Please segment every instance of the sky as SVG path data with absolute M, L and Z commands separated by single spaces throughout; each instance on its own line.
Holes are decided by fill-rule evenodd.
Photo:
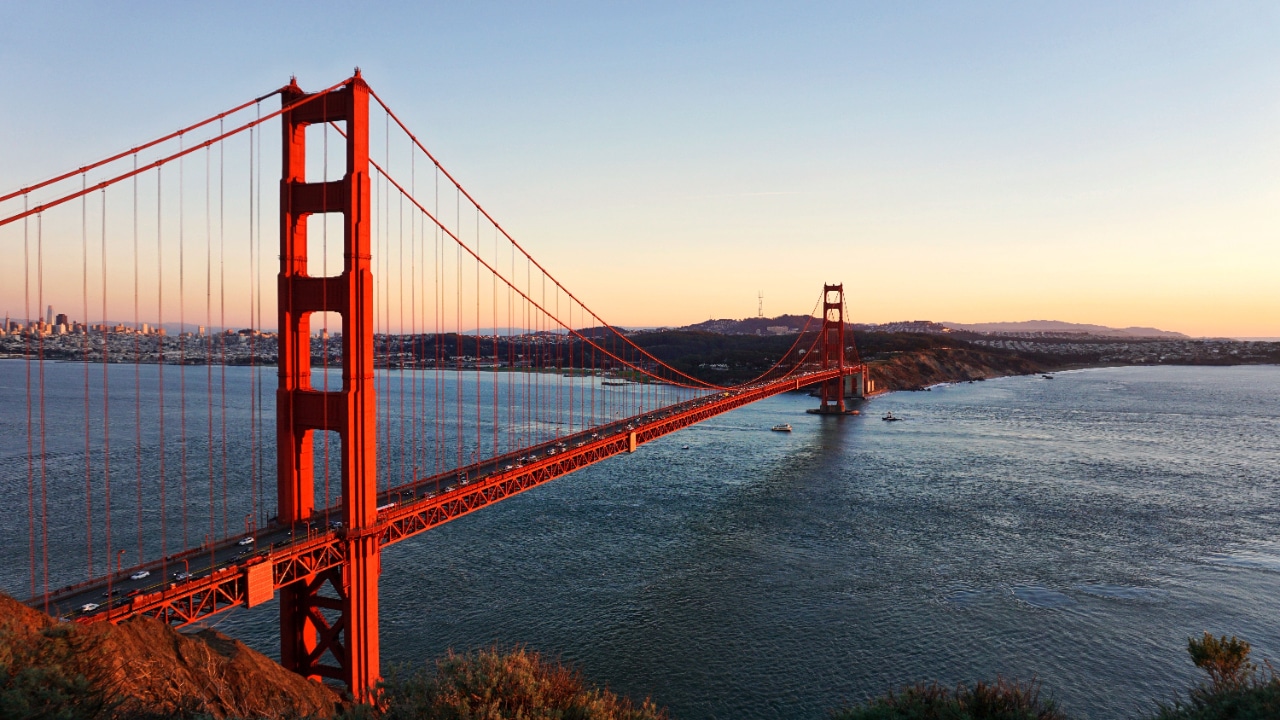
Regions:
M 441 161 L 534 256 L 580 298 L 615 325 L 656 326 L 753 316 L 762 291 L 765 315 L 809 312 L 824 282 L 844 282 L 854 323 L 923 319 L 966 323 L 1044 319 L 1177 330 L 1194 336 L 1277 337 L 1280 329 L 1280 6 L 1273 2 L 387 3 L 0 3 L 0 194 L 147 140 L 298 78 L 304 89 L 318 89 L 347 77 L 356 66 Z

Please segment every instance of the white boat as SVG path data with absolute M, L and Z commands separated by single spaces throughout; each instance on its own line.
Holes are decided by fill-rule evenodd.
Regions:
M 781 432 L 792 432 L 792 425 L 785 423 L 775 425 L 771 429 L 772 431 Z
M 883 421 L 893 422 L 900 421 L 902 418 L 895 417 L 891 411 L 888 411 L 882 418 Z

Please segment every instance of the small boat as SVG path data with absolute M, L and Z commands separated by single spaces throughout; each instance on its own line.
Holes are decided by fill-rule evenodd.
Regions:
M 1054 376 L 1047 374 L 1042 375 L 1042 379 L 1050 380 L 1054 379 Z
M 772 431 L 781 432 L 792 432 L 792 425 L 785 423 L 775 425 L 771 429 Z
M 687 445 L 683 445 L 681 449 L 684 450 L 689 450 L 691 446 Z
M 893 422 L 900 421 L 902 418 L 895 417 L 891 411 L 888 411 L 882 418 L 883 421 Z

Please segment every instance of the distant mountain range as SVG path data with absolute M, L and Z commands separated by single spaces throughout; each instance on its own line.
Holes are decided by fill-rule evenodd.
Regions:
M 851 324 L 858 330 L 898 333 L 925 333 L 942 334 L 955 330 L 983 333 L 1006 334 L 1037 333 L 1092 335 L 1096 336 L 1183 339 L 1190 339 L 1186 334 L 1146 327 L 1115 328 L 1099 325 L 1046 320 L 968 324 L 948 322 L 942 323 L 918 320 L 877 324 Z M 710 332 L 720 334 L 754 334 L 765 335 L 799 331 L 809 319 L 801 315 L 784 315 L 774 318 L 717 319 L 677 328 L 681 330 Z M 811 327 L 816 327 L 817 319 Z
M 868 331 L 922 333 L 945 333 L 952 330 L 1000 334 L 1041 333 L 1071 333 L 1097 336 L 1190 339 L 1186 334 L 1146 327 L 1114 328 L 1100 325 L 1048 320 L 967 324 L 950 322 L 941 323 L 920 320 L 877 324 L 851 324 L 855 329 Z M 803 315 L 783 315 L 772 318 L 716 319 L 673 329 L 732 335 L 760 335 L 791 334 L 799 331 L 810 319 Z M 504 336 L 534 332 L 520 328 L 480 328 L 480 334 Z M 199 323 L 188 322 L 183 326 L 175 322 L 167 322 L 162 325 L 170 335 L 175 335 L 183 328 L 189 332 L 196 332 Z M 599 335 L 604 332 L 602 328 L 584 328 L 577 331 L 589 336 Z M 625 332 L 641 332 L 667 328 L 628 327 Z M 205 329 L 211 334 L 223 331 L 219 326 Z M 109 325 L 121 324 L 132 327 L 133 322 L 108 322 Z M 475 329 L 467 329 L 462 332 L 467 335 L 477 334 Z M 815 317 L 809 327 L 816 328 L 820 321 Z M 319 331 L 319 325 L 312 325 L 313 334 Z M 555 334 L 564 333 L 562 329 L 548 331 Z M 331 328 L 331 332 L 340 332 L 340 326 Z M 1271 338 L 1248 338 L 1266 340 Z
M 955 329 L 986 333 L 1076 333 L 1103 336 L 1132 337 L 1154 337 L 1176 339 L 1189 339 L 1186 334 L 1146 327 L 1113 328 L 1099 325 L 1047 320 L 1031 320 L 1019 322 L 1004 322 L 969 324 L 946 322 L 942 324 Z

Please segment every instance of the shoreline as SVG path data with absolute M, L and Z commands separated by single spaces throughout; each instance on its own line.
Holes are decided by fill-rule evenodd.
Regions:
M 867 398 L 891 392 L 912 392 L 927 391 L 932 387 L 990 380 L 1008 377 L 1026 376 L 1111 368 L 1140 367 L 1195 367 L 1200 368 L 1262 366 L 1278 367 L 1280 363 L 1268 362 L 1196 363 L 1078 363 L 1058 364 L 1042 363 L 1025 358 L 996 356 L 964 349 L 947 349 L 926 350 L 901 354 L 891 359 L 868 361 L 869 374 L 883 390 Z

